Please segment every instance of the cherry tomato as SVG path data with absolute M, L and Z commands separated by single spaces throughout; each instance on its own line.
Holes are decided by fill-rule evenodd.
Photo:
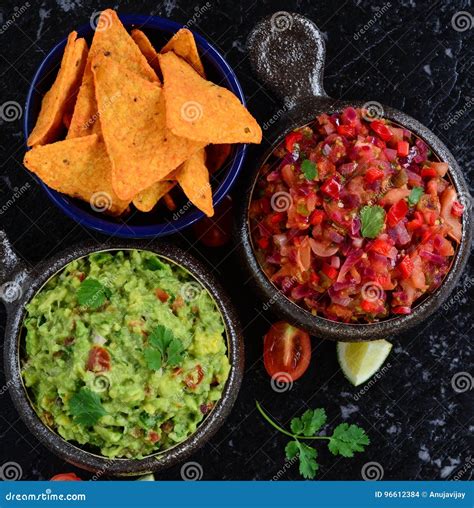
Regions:
M 102 372 L 110 370 L 110 362 L 111 360 L 109 352 L 104 348 L 100 346 L 93 346 L 89 353 L 87 364 L 87 370 L 95 372 Z
M 304 331 L 294 327 L 286 322 L 277 322 L 271 326 L 264 338 L 264 362 L 265 368 L 268 374 L 277 381 L 286 382 L 291 382 L 300 378 L 308 368 L 311 357 L 311 345 L 309 335 Z
M 392 137 L 392 133 L 390 129 L 383 122 L 376 120 L 372 121 L 370 125 L 373 131 L 384 141 L 388 141 Z
M 232 199 L 227 195 L 220 204 L 216 208 L 214 217 L 206 217 L 198 221 L 193 227 L 194 234 L 201 243 L 209 247 L 221 247 L 230 241 L 232 234 L 232 224 L 233 220 L 232 213 Z
M 287 134 L 287 135 L 285 139 L 285 146 L 288 152 L 292 153 L 294 148 L 294 145 L 302 140 L 303 136 L 301 132 L 294 131 Z
M 51 479 L 51 481 L 82 481 L 82 479 L 78 477 L 75 473 L 62 473 L 64 474 L 60 474 L 54 475 Z

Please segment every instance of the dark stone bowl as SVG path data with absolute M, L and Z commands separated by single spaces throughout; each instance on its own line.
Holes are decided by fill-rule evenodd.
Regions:
M 375 340 L 399 333 L 421 322 L 437 310 L 448 297 L 457 283 L 468 260 L 472 236 L 472 218 L 470 211 L 472 200 L 461 170 L 452 154 L 434 133 L 413 118 L 397 110 L 374 101 L 340 101 L 328 97 L 323 88 L 323 74 L 325 51 L 322 35 L 314 23 L 301 15 L 282 11 L 264 19 L 258 23 L 249 36 L 248 45 L 252 67 L 259 79 L 282 100 L 283 105 L 279 112 L 278 119 L 266 132 L 261 157 L 256 158 L 246 172 L 248 177 L 240 186 L 242 199 L 237 213 L 235 230 L 236 242 L 239 246 L 239 257 L 256 291 L 265 302 L 266 308 L 272 308 L 276 314 L 313 335 L 339 341 L 362 341 Z M 451 269 L 438 289 L 419 301 L 410 315 L 399 316 L 369 324 L 345 324 L 315 316 L 290 300 L 268 279 L 255 256 L 250 232 L 248 212 L 255 184 L 262 166 L 272 151 L 283 139 L 286 133 L 311 121 L 319 114 L 340 111 L 349 106 L 359 108 L 363 107 L 408 129 L 428 144 L 438 159 L 449 164 L 448 176 L 468 209 L 463 217 L 462 239 L 455 254 Z
M 184 460 L 204 444 L 219 428 L 232 409 L 240 388 L 244 366 L 244 348 L 241 328 L 237 315 L 231 302 L 220 285 L 204 266 L 186 253 L 170 244 L 120 240 L 110 240 L 101 245 L 86 243 L 70 248 L 35 267 L 33 271 L 27 271 L 16 258 L 3 232 L 0 232 L 0 258 L 3 270 L 0 276 L 2 295 L 7 311 L 7 320 L 5 337 L 4 358 L 7 386 L 20 416 L 31 432 L 55 454 L 72 464 L 100 475 L 138 475 L 162 470 Z M 231 369 L 220 400 L 188 439 L 167 450 L 139 459 L 111 459 L 86 450 L 81 447 L 65 440 L 41 421 L 33 408 L 22 380 L 20 368 L 20 357 L 23 321 L 26 313 L 25 307 L 50 278 L 72 261 L 95 252 L 113 250 L 146 250 L 157 254 L 166 260 L 184 268 L 199 281 L 215 300 L 223 319 L 227 334 L 227 346 Z

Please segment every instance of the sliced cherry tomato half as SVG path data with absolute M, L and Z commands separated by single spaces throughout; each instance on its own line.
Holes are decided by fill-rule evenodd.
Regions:
M 198 221 L 193 227 L 193 231 L 198 240 L 207 247 L 220 247 L 231 241 L 232 231 L 232 224 L 233 220 L 232 215 L 232 199 L 227 195 L 220 204 L 215 209 L 215 213 L 213 217 L 206 217 Z
M 82 481 L 82 479 L 78 477 L 75 473 L 62 473 L 64 474 L 60 474 L 54 475 L 51 479 L 51 481 Z
M 264 337 L 264 363 L 267 373 L 276 381 L 290 383 L 300 378 L 308 368 L 311 357 L 311 345 L 309 336 L 306 332 L 295 327 L 286 322 L 281 321 L 272 325 L 267 333 Z
M 89 352 L 87 364 L 87 370 L 94 372 L 102 372 L 110 370 L 110 364 L 111 360 L 109 352 L 104 348 L 100 346 L 93 346 Z

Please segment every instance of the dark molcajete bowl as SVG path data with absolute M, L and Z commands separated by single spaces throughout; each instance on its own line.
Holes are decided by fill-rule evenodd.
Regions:
M 365 341 L 383 338 L 403 331 L 421 322 L 438 309 L 449 296 L 459 279 L 468 259 L 472 235 L 471 198 L 461 170 L 452 154 L 433 132 L 411 117 L 397 110 L 374 101 L 341 101 L 330 98 L 325 92 L 323 86 L 323 75 L 325 48 L 321 33 L 313 22 L 299 14 L 280 12 L 264 19 L 255 26 L 248 39 L 248 48 L 253 69 L 259 79 L 282 100 L 283 104 L 278 115 L 278 119 L 266 132 L 262 154 L 247 171 L 248 179 L 242 183 L 242 200 L 238 211 L 235 232 L 240 250 L 240 258 L 258 293 L 276 313 L 295 325 L 318 337 L 342 341 Z M 273 150 L 289 131 L 307 124 L 322 113 L 330 114 L 341 111 L 348 106 L 367 109 L 372 115 L 386 118 L 404 127 L 426 142 L 438 159 L 449 164 L 448 177 L 453 184 L 461 201 L 467 206 L 462 221 L 462 239 L 455 254 L 450 270 L 439 289 L 420 300 L 409 315 L 399 316 L 368 324 L 345 324 L 315 316 L 287 298 L 267 277 L 254 254 L 249 221 L 249 207 L 256 182 L 261 168 Z
M 83 244 L 70 248 L 40 264 L 32 270 L 27 270 L 14 253 L 4 233 L 0 230 L 0 261 L 2 267 L 0 271 L 1 295 L 7 311 L 7 320 L 5 337 L 4 358 L 7 385 L 14 403 L 22 419 L 32 433 L 36 437 L 58 456 L 72 464 L 100 475 L 136 475 L 158 471 L 171 466 L 185 459 L 205 443 L 220 427 L 230 412 L 238 394 L 243 374 L 244 364 L 244 349 L 241 328 L 234 307 L 217 281 L 200 263 L 183 251 L 169 244 L 118 240 L 107 241 L 102 244 Z M 26 312 L 25 307 L 45 283 L 72 261 L 95 252 L 117 250 L 146 250 L 157 254 L 167 261 L 183 267 L 208 291 L 215 301 L 225 324 L 228 353 L 231 369 L 220 400 L 188 439 L 167 450 L 150 455 L 142 459 L 111 459 L 97 454 L 65 440 L 41 421 L 32 406 L 21 376 L 22 327 Z

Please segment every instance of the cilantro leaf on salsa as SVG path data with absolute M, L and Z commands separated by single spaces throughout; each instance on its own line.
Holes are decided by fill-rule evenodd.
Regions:
M 318 175 L 318 170 L 316 164 L 308 159 L 307 159 L 302 162 L 301 166 L 301 170 L 303 173 L 306 179 L 310 180 L 314 180 Z
M 385 218 L 385 213 L 384 209 L 380 206 L 376 205 L 377 206 L 365 206 L 361 209 L 360 213 L 361 225 L 361 233 L 363 237 L 368 238 L 376 238 L 382 230 L 384 224 Z
M 171 367 L 175 367 L 181 363 L 184 352 L 184 347 L 181 340 L 175 337 L 171 330 L 162 325 L 158 325 L 153 331 L 149 337 L 150 346 L 144 350 L 144 356 L 149 368 L 153 370 L 158 370 L 165 364 Z
M 69 409 L 75 422 L 85 426 L 92 426 L 99 421 L 99 420 L 106 412 L 101 403 L 99 395 L 87 388 L 83 387 L 69 399 Z
M 409 196 L 408 197 L 408 201 L 411 206 L 416 205 L 421 197 L 423 195 L 424 191 L 423 187 L 414 187 L 411 191 Z
M 103 305 L 106 299 L 111 297 L 111 293 L 110 289 L 95 279 L 91 278 L 88 278 L 83 281 L 78 289 L 76 294 L 78 302 L 81 305 L 96 309 Z

